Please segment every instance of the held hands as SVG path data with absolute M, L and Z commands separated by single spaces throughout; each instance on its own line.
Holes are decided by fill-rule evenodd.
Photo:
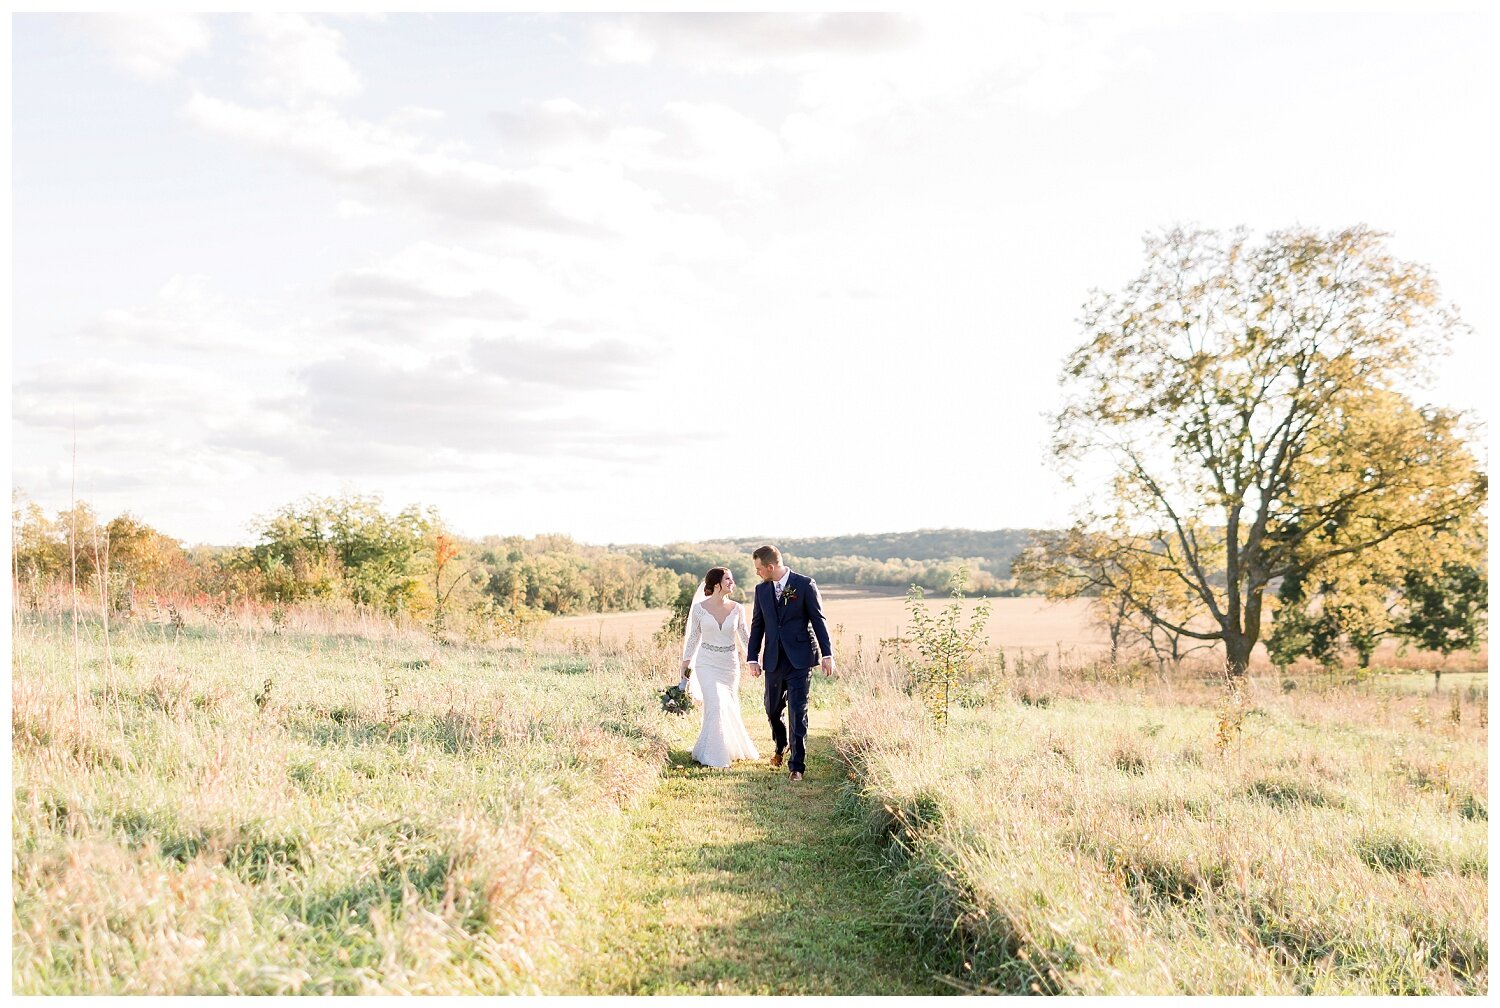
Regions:
M 825 675 L 832 676 L 835 668 L 834 658 L 830 656 L 822 659 L 821 663 L 821 667 Z M 752 661 L 747 663 L 749 674 L 752 678 L 761 676 L 761 669 L 757 662 Z

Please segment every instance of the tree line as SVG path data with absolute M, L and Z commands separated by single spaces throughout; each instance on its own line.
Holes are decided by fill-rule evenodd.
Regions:
M 304 602 L 343 602 L 421 621 L 460 619 L 524 621 L 576 612 L 617 611 L 670 606 L 682 589 L 682 577 L 619 551 L 580 544 L 565 536 L 463 538 L 450 532 L 435 509 L 414 506 L 389 514 L 378 496 L 350 494 L 333 497 L 308 496 L 253 522 L 258 541 L 249 546 L 190 548 L 128 513 L 103 523 L 86 502 L 51 516 L 18 495 L 13 501 L 12 575 L 20 602 L 37 607 L 48 592 L 75 584 L 93 586 L 115 611 L 131 611 L 149 598 L 232 601 L 247 599 L 276 606 Z
M 861 559 L 877 561 L 973 561 L 1000 580 L 1009 579 L 1011 562 L 1026 547 L 1034 530 L 1020 529 L 976 530 L 943 528 L 890 533 L 854 534 L 825 537 L 772 539 L 762 538 L 732 538 L 693 543 L 677 543 L 665 548 L 692 549 L 747 555 L 764 542 L 773 542 L 786 555 L 795 556 L 805 563 L 836 559 Z M 648 549 L 653 547 L 624 547 L 628 549 Z
M 766 541 L 776 543 L 785 564 L 830 585 L 862 585 L 901 588 L 918 585 L 936 592 L 947 588 L 960 570 L 969 570 L 965 591 L 975 595 L 1024 595 L 1026 590 L 1010 575 L 1011 555 L 947 555 L 918 560 L 904 556 L 883 557 L 855 555 L 810 555 L 792 547 L 801 540 L 786 540 L 786 545 L 758 538 L 751 540 L 716 541 L 712 543 L 674 543 L 669 546 L 622 546 L 644 562 L 684 574 L 701 573 L 716 564 L 730 569 L 739 585 L 747 587 L 754 584 L 754 566 L 750 561 L 750 551 Z M 1007 529 L 1025 540 L 1027 532 Z M 1004 577 L 995 570 L 1005 570 Z
M 257 541 L 247 546 L 188 546 L 129 512 L 104 522 L 86 502 L 50 515 L 18 492 L 13 501 L 13 579 L 20 602 L 37 607 L 48 593 L 76 583 L 107 599 L 114 611 L 130 612 L 152 599 L 225 602 L 249 600 L 277 607 L 301 603 L 344 603 L 414 620 L 534 621 L 552 615 L 675 607 L 710 566 L 728 565 L 743 586 L 755 583 L 749 554 L 761 540 L 651 546 L 604 547 L 581 544 L 564 535 L 462 537 L 450 532 L 435 508 L 412 506 L 392 513 L 374 495 L 307 496 L 252 521 Z M 968 571 L 970 594 L 1005 595 L 1019 591 L 1009 578 L 1010 556 L 1026 531 L 923 530 L 916 533 L 784 541 L 809 554 L 785 551 L 788 564 L 811 571 L 824 583 L 945 589 L 961 569 Z M 866 547 L 880 556 L 840 555 L 832 549 Z M 966 556 L 946 553 L 963 546 L 991 552 Z

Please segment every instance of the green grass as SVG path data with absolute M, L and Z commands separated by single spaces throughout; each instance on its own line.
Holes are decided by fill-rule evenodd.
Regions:
M 1047 680 L 994 679 L 955 709 L 947 731 L 937 730 L 915 701 L 872 675 L 839 736 L 840 752 L 858 778 L 859 801 L 869 835 L 884 841 L 897 902 L 923 930 L 967 963 L 971 989 L 996 993 L 1181 994 L 1362 993 L 1478 994 L 1487 991 L 1487 729 L 1466 689 L 1437 696 L 1383 695 L 1359 688 L 1284 696 L 1273 681 L 1256 686 L 1242 733 L 1222 754 L 1214 749 L 1217 695 L 1192 685 L 1103 686 L 1055 676 Z
M 193 615 L 182 632 L 147 623 L 114 626 L 111 664 L 97 623 L 84 623 L 77 666 L 65 617 L 29 616 L 16 623 L 12 684 L 14 993 L 834 994 L 1013 993 L 1483 993 L 1487 991 L 1487 688 L 1444 678 L 1440 692 L 1395 689 L 1380 680 L 1283 690 L 1275 679 L 1256 684 L 1242 732 L 1224 753 L 1214 750 L 1218 694 L 1194 682 L 1131 685 L 1069 675 L 992 676 L 962 691 L 945 732 L 860 656 L 840 647 L 843 679 L 815 681 L 808 778 L 795 786 L 763 760 L 718 772 L 689 765 L 697 719 L 664 716 L 654 695 L 677 665 L 665 648 L 527 644 L 443 645 L 368 623 L 357 633 L 305 613 L 292 631 Z M 745 720 L 765 756 L 771 750 L 754 680 L 744 683 Z
M 31 617 L 18 623 L 13 661 L 13 982 L 16 993 L 864 993 L 948 992 L 923 961 L 924 947 L 887 904 L 873 845 L 838 802 L 848 775 L 835 763 L 830 738 L 839 692 L 824 680 L 814 686 L 815 729 L 807 779 L 796 785 L 762 761 L 723 772 L 692 768 L 687 754 L 698 720 L 663 715 L 654 695 L 676 662 L 653 648 L 601 652 L 589 646 L 443 646 L 381 627 L 350 633 L 303 613 L 297 631 L 192 616 L 183 630 L 144 623 L 113 626 L 111 670 L 98 623 L 84 623 L 77 679 L 66 617 Z M 755 680 L 745 681 L 745 714 L 759 745 L 771 751 Z
M 877 848 L 839 808 L 838 797 L 847 778 L 833 757 L 829 713 L 814 712 L 806 778 L 796 784 L 764 758 L 722 771 L 693 767 L 687 752 L 696 724 L 688 718 L 666 781 L 635 809 L 619 858 L 603 878 L 597 913 L 608 923 L 574 988 L 588 994 L 878 995 L 952 993 L 923 963 L 924 949 L 883 901 L 883 884 L 873 868 Z M 769 733 L 759 715 L 758 683 L 751 681 L 744 698 L 747 723 L 765 756 L 771 752 Z M 815 682 L 814 693 L 832 694 L 832 685 Z
M 84 624 L 80 681 L 74 682 L 71 633 L 63 619 L 42 617 L 17 625 L 13 662 L 13 983 L 16 993 L 499 993 L 544 991 L 572 970 L 572 891 L 623 823 L 619 810 L 658 780 L 667 750 L 666 725 L 652 695 L 656 685 L 647 657 L 513 647 L 435 646 L 423 638 L 329 632 L 268 633 L 262 628 L 200 620 L 181 632 L 146 624 L 113 627 L 114 673 L 109 672 L 98 624 Z

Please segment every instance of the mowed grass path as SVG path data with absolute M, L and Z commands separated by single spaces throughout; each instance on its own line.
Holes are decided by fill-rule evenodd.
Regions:
M 744 716 L 763 758 L 721 771 L 696 767 L 688 755 L 699 721 L 684 726 L 684 743 L 674 751 L 667 779 L 636 808 L 619 861 L 604 873 L 599 909 L 605 928 L 600 947 L 584 957 L 589 965 L 570 992 L 588 994 L 886 995 L 955 993 L 923 965 L 922 950 L 882 906 L 883 884 L 873 873 L 872 848 L 837 805 L 845 770 L 836 762 L 830 737 L 839 715 L 828 710 L 812 710 L 807 774 L 803 782 L 791 783 L 785 770 L 768 766 L 772 746 L 758 700 L 759 681 L 751 680 L 745 689 Z M 813 688 L 832 692 L 832 685 L 820 680 Z

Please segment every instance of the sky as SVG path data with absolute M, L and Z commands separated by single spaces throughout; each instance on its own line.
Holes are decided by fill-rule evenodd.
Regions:
M 957 15 L 16 15 L 12 20 L 12 485 L 49 510 L 66 508 L 71 488 L 107 517 L 127 510 L 186 542 L 250 543 L 257 518 L 307 494 L 378 493 L 389 508 L 431 504 L 462 535 L 565 533 L 590 543 L 652 543 L 752 535 L 795 537 L 950 527 L 1056 527 L 1076 500 L 1049 463 L 1047 421 L 1090 288 L 1119 289 L 1140 270 L 1144 235 L 1182 222 L 1217 228 L 1373 225 L 1399 256 L 1428 264 L 1469 324 L 1423 397 L 1483 418 L 1494 310 L 1492 23 L 1475 14 L 1057 15 L 1000 11 Z

